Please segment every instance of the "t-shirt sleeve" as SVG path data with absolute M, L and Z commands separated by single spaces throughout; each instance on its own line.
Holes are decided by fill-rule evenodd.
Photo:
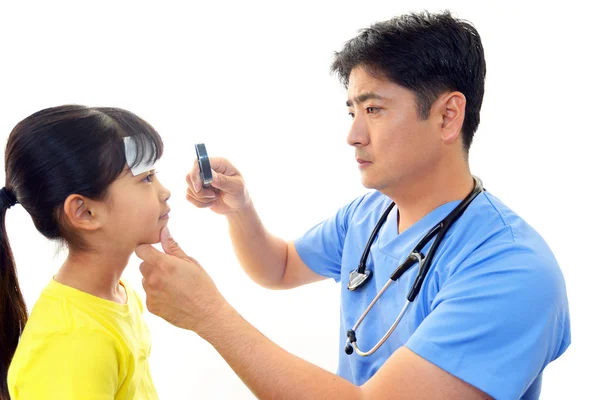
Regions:
M 114 400 L 119 386 L 119 369 L 118 352 L 115 341 L 103 333 L 81 332 L 58 333 L 41 340 L 39 346 L 30 350 L 27 361 L 20 363 L 20 369 L 16 372 L 13 382 L 9 382 L 12 400 L 40 399 L 55 400 L 73 400 L 78 399 L 101 400 Z
M 316 273 L 329 278 L 333 278 L 336 282 L 340 281 L 342 253 L 349 222 L 357 206 L 358 206 L 364 197 L 361 197 L 339 209 L 335 215 L 315 226 L 294 242 L 296 250 L 303 262 Z
M 405 345 L 412 351 L 455 376 L 498 399 L 519 399 L 542 371 L 545 366 L 564 352 L 570 343 L 569 317 L 564 280 L 552 257 L 542 258 L 526 248 L 517 248 L 509 245 L 475 252 L 476 256 L 466 260 L 442 286 L 431 304 L 431 311 Z

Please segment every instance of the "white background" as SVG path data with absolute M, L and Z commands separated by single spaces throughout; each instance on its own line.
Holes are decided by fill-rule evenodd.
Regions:
M 543 399 L 588 398 L 598 391 L 598 296 L 599 280 L 597 188 L 599 131 L 598 124 L 598 26 L 595 2 L 467 1 L 343 1 L 295 2 L 58 2 L 2 1 L 0 8 L 0 141 L 3 147 L 13 126 L 29 114 L 46 107 L 69 103 L 125 107 L 151 122 L 161 134 L 166 147 L 158 178 L 172 191 L 170 229 L 181 246 L 204 265 L 228 300 L 254 325 L 285 349 L 331 371 L 336 370 L 340 286 L 328 281 L 285 292 L 271 292 L 256 285 L 243 274 L 231 250 L 225 219 L 186 203 L 184 178 L 194 159 L 193 143 L 204 141 L 211 155 L 227 156 L 243 173 L 258 210 L 267 228 L 287 239 L 295 238 L 363 192 L 351 149 L 344 141 L 350 122 L 345 106 L 345 90 L 328 72 L 333 53 L 361 27 L 409 11 L 450 9 L 460 17 L 473 22 L 483 38 L 488 71 L 481 121 L 471 152 L 472 171 L 483 179 L 485 186 L 538 230 L 553 249 L 566 278 L 572 321 L 572 345 L 563 356 L 545 370 Z M 174 328 L 155 316 L 146 315 L 153 337 L 152 372 L 160 397 L 166 399 L 249 399 L 252 395 L 212 347 L 193 334 Z M 8 211 L 7 226 L 26 300 L 30 308 L 65 256 L 37 232 L 23 208 L 16 207 Z M 124 276 L 142 292 L 137 258 L 133 256 Z

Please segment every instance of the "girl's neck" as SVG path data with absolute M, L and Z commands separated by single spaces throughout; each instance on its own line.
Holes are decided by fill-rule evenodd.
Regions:
M 119 282 L 122 274 L 132 253 L 126 254 L 113 254 L 89 252 L 76 252 L 70 251 L 67 258 L 53 279 L 60 283 L 101 298 L 123 304 L 127 303 L 126 292 Z

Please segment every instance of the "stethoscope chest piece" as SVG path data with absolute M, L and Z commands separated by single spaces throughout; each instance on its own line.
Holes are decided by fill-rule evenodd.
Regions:
M 364 286 L 371 276 L 371 270 L 366 270 L 363 274 L 356 269 L 350 273 L 348 285 L 348 290 L 353 291 Z

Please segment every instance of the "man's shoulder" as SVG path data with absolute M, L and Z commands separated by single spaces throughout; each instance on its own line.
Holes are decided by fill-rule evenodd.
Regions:
M 517 247 L 523 246 L 545 252 L 550 250 L 541 235 L 522 217 L 506 205 L 499 199 L 489 192 L 485 192 L 474 201 L 472 206 L 464 213 L 463 221 L 461 221 L 462 228 L 469 232 L 483 243 L 510 245 Z
M 474 268 L 481 272 L 500 272 L 505 274 L 516 273 L 522 281 L 530 283 L 537 280 L 552 281 L 556 284 L 562 286 L 564 282 L 558 263 L 552 251 L 541 235 L 519 215 L 490 193 L 485 192 L 473 205 L 472 209 L 465 212 L 463 220 L 459 222 L 459 231 L 454 245 L 457 249 L 464 273 Z

